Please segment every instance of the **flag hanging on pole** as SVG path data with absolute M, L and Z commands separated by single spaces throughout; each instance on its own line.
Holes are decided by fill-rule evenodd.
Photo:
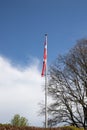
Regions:
M 47 43 L 45 38 L 44 49 L 43 62 L 42 72 L 41 75 L 42 77 L 45 76 L 46 67 L 47 61 Z
M 45 34 L 44 50 L 43 59 L 43 64 L 41 76 L 45 76 L 45 127 L 46 129 L 48 124 L 47 117 L 47 34 Z

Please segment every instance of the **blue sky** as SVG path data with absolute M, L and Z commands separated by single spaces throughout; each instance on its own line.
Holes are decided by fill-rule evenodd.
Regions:
M 76 43 L 76 41 L 83 38 L 87 38 L 87 0 L 0 0 L 0 104 L 2 104 L 0 108 L 0 122 L 3 123 L 9 122 L 9 121 L 16 112 L 28 118 L 31 125 L 36 126 L 42 126 L 42 121 L 45 119 L 41 117 L 37 117 L 38 109 L 39 111 L 39 106 L 37 105 L 40 101 L 44 99 L 44 93 L 42 92 L 43 88 L 42 89 L 43 80 L 40 75 L 41 74 L 41 70 L 43 58 L 43 48 L 45 37 L 45 33 L 49 34 L 48 35 L 48 63 L 49 65 L 57 58 L 58 54 L 64 54 L 68 52 Z M 21 69 L 23 66 L 23 70 Z
M 30 56 L 36 57 L 42 60 L 43 50 L 44 34 L 47 33 L 48 35 L 48 60 L 49 64 L 56 59 L 57 55 L 60 54 L 66 53 L 76 42 L 76 40 L 86 37 L 87 37 L 87 1 L 85 0 L 65 0 L 67 1 L 61 0 L 7 0 L 0 0 L 0 54 L 5 56 L 15 62 L 19 64 L 26 64 L 29 59 Z

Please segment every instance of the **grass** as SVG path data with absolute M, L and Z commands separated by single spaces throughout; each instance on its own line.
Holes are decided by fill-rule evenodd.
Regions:
M 72 126 L 67 126 L 54 128 L 47 128 L 33 127 L 28 126 L 24 127 L 18 127 L 7 124 L 0 124 L 0 130 L 85 130 L 83 128 L 79 128 Z

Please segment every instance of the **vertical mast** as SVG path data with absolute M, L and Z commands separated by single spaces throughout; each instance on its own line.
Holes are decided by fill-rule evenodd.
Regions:
M 47 121 L 47 58 L 46 60 L 46 64 L 45 77 L 45 128 L 47 128 L 47 124 L 48 126 Z M 45 40 L 47 46 L 47 34 L 45 34 Z

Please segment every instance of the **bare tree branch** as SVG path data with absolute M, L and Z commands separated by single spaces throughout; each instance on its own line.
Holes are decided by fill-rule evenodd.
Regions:
M 53 65 L 51 65 L 50 70 L 50 74 L 48 90 L 49 96 L 51 96 L 53 100 L 53 102 L 49 105 L 48 110 L 50 117 L 49 121 L 48 121 L 50 126 L 52 125 L 56 125 L 59 123 L 66 123 L 74 125 L 78 127 L 80 126 L 85 127 L 84 121 L 85 119 L 84 109 L 87 107 L 87 40 L 85 39 L 78 41 L 75 47 L 71 49 L 69 53 L 67 55 L 58 57 Z

